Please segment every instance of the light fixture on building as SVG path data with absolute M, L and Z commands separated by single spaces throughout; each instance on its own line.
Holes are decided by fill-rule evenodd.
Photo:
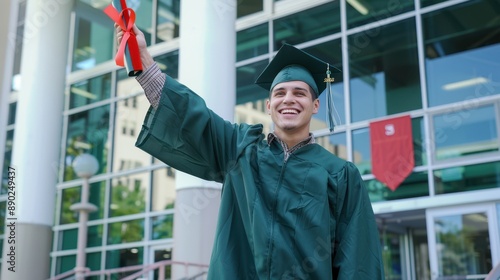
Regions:
M 70 206 L 70 210 L 79 212 L 78 242 L 77 247 L 77 257 L 75 270 L 75 279 L 85 279 L 85 273 L 89 270 L 86 266 L 86 256 L 85 251 L 87 240 L 87 234 L 88 228 L 87 224 L 88 220 L 88 214 L 97 210 L 97 207 L 89 202 L 89 179 L 98 171 L 99 167 L 98 161 L 93 155 L 87 154 L 81 154 L 75 158 L 72 164 L 73 169 L 78 176 L 83 179 L 83 182 L 81 192 L 81 201 Z

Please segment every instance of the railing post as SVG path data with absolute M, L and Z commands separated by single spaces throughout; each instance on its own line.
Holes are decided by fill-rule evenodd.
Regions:
M 164 267 L 163 265 L 159 267 L 159 273 L 158 280 L 165 280 L 165 265 Z

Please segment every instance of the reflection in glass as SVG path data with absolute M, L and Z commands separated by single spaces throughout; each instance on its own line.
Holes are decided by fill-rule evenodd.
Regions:
M 263 4 L 264 0 L 247 0 L 243 1 L 239 0 L 241 1 L 237 1 L 237 18 L 238 18 L 252 14 L 263 10 Z M 223 3 L 219 5 L 228 5 Z
M 176 194 L 175 185 L 175 170 L 171 167 L 165 167 L 167 168 L 158 169 L 152 172 L 153 182 L 151 198 L 151 211 L 160 211 L 174 208 Z
M 108 233 L 107 244 L 117 244 L 133 242 L 138 241 L 142 241 L 144 238 L 144 219 L 136 219 L 138 220 L 133 220 L 121 222 L 110 223 L 108 226 Z
M 500 90 L 500 78 L 498 71 L 500 64 L 497 60 L 491 58 L 500 56 L 500 36 L 496 36 L 500 25 L 497 12 L 500 8 L 500 2 L 491 0 L 471 1 L 422 15 L 422 22 L 425 47 L 427 84 L 429 105 L 434 106 L 499 94 Z
M 429 196 L 428 173 L 426 172 L 414 172 L 409 175 L 401 184 L 395 191 L 391 191 L 387 186 L 376 179 L 370 180 L 365 181 L 365 185 L 369 195 L 371 202 L 388 201 L 416 197 Z
M 311 47 L 303 49 L 310 54 L 328 63 L 331 63 L 332 66 L 342 71 L 342 59 L 341 40 L 339 39 L 316 45 Z M 334 117 L 337 125 L 341 125 L 346 123 L 345 112 L 345 104 L 344 89 L 343 76 L 341 72 L 333 72 L 332 76 L 335 80 L 332 84 L 331 89 L 335 106 Z M 327 95 L 326 90 L 319 96 L 320 104 L 318 113 L 314 115 L 311 124 L 311 130 L 315 130 L 327 128 L 327 124 L 326 99 Z
M 368 128 L 361 128 L 363 129 L 352 130 L 352 138 L 353 152 L 352 159 L 353 157 L 353 162 L 357 167 L 362 175 L 371 173 L 371 156 L 370 137 Z
M 11 161 L 13 145 L 14 130 L 9 130 L 6 132 L 6 136 L 5 147 L 4 156 L 3 167 L 1 172 L 2 176 L 2 181 L 1 185 L 0 194 L 7 194 L 8 190 L 8 174 L 9 170 L 8 169 L 11 165 Z
M 74 228 L 74 229 L 63 230 L 59 232 L 58 249 L 56 250 L 68 250 L 75 249 L 77 248 L 78 228 Z
M 414 110 L 422 108 L 422 103 L 418 63 L 415 20 L 411 18 L 399 22 L 354 34 L 348 37 L 348 45 L 350 57 L 350 77 L 352 118 L 353 122 Z
M 10 125 L 15 124 L 15 119 L 17 108 L 17 102 L 14 102 L 9 104 L 8 114 L 8 118 L 7 125 Z
M 166 249 L 154 250 L 154 262 L 158 262 L 172 259 L 172 248 L 170 248 Z M 165 266 L 165 275 L 166 279 L 170 279 L 171 275 L 171 265 L 167 265 L 169 266 Z M 159 279 L 158 270 L 155 270 L 154 277 L 153 279 Z
M 402 273 L 401 269 L 402 265 L 401 261 L 404 259 L 401 255 L 403 251 L 404 244 L 401 244 L 402 239 L 399 233 L 391 231 L 385 228 L 384 228 L 381 235 L 382 243 L 383 244 L 382 251 L 382 256 L 384 267 L 385 279 L 402 279 L 401 275 Z
M 69 108 L 75 108 L 81 106 L 90 104 L 110 98 L 111 84 L 111 74 L 107 72 L 107 74 L 72 84 L 70 88 L 69 103 Z
M 110 201 L 109 212 L 109 217 L 114 217 L 135 214 L 145 212 L 146 194 L 146 190 L 149 184 L 149 173 L 138 173 L 123 177 L 119 177 L 112 180 L 112 184 Z
M 255 82 L 260 74 L 268 64 L 268 60 L 262 60 L 254 63 L 238 67 L 236 71 L 237 71 L 236 76 L 237 95 L 236 104 L 240 104 L 261 99 L 269 98 L 269 92 L 260 87 L 255 84 Z
M 348 28 L 352 28 L 369 23 L 385 19 L 414 9 L 414 2 L 411 0 L 385 1 L 356 0 L 355 0 L 346 0 L 346 13 Z
M 174 79 L 178 79 L 179 63 L 179 50 L 177 50 L 155 57 L 155 60 L 159 67 L 162 72 L 168 75 Z
M 157 23 L 156 30 L 157 34 L 156 43 L 158 43 L 171 40 L 171 39 L 179 37 L 180 19 L 180 0 L 158 0 L 157 17 Z
M 434 129 L 435 157 L 438 160 L 453 158 L 469 155 L 494 151 L 499 151 L 497 126 L 494 107 L 493 105 L 476 108 L 478 107 L 472 105 L 464 110 L 451 111 L 444 114 L 433 116 Z
M 435 4 L 448 1 L 449 0 L 420 0 L 421 3 L 421 7 L 425 7 Z
M 268 52 L 268 39 L 269 41 L 268 22 L 263 24 L 259 25 L 237 32 L 237 38 L 236 53 L 237 61 L 239 61 L 247 59 L 264 54 Z
M 87 267 L 92 271 L 100 270 L 101 266 L 101 252 L 93 252 L 95 253 L 90 253 L 86 254 L 86 267 Z M 93 276 L 89 277 L 85 277 L 85 280 L 98 280 L 102 279 L 98 276 Z
M 427 160 L 425 138 L 425 130 L 422 116 L 418 118 L 412 118 L 412 135 L 413 139 L 414 157 L 415 166 L 427 165 Z
M 101 224 L 102 225 L 90 226 L 88 228 L 87 247 L 91 247 L 102 246 L 103 232 L 103 225 Z
M 343 131 L 342 133 L 336 133 L 331 135 L 319 137 L 315 138 L 316 142 L 317 143 L 333 154 L 342 159 L 347 160 L 348 156 L 347 154 L 346 135 Z
M 490 162 L 492 163 L 487 163 L 455 167 L 437 170 L 434 171 L 435 192 L 438 194 L 450 193 L 479 190 L 483 189 L 498 188 L 500 187 L 500 162 Z
M 2 201 L 1 203 L 0 201 L 0 235 L 3 235 L 5 231 L 5 227 L 6 209 L 7 202 L 6 201 Z M 1 239 L 0 242 L 2 241 Z
M 56 275 L 61 274 L 67 271 L 74 269 L 76 264 L 76 255 L 68 255 L 70 256 L 65 256 L 57 257 L 56 260 L 56 269 L 55 273 Z
M 488 226 L 488 218 L 486 213 L 473 213 L 471 214 L 436 217 L 434 221 L 435 226 L 437 257 L 438 255 L 438 271 L 439 277 L 453 276 L 458 277 L 462 277 L 470 275 L 486 274 L 491 270 L 492 266 Z
M 143 247 L 135 247 L 129 248 L 116 250 L 112 250 L 106 251 L 106 269 L 115 268 L 119 268 L 143 264 Z M 136 271 L 131 271 L 133 272 L 128 272 L 116 273 L 109 275 L 110 279 L 122 279 Z
M 101 11 L 96 9 L 94 13 L 87 12 L 87 9 L 77 9 L 77 17 L 75 26 L 74 47 L 72 62 L 72 71 L 87 69 L 94 67 L 98 64 L 109 60 L 113 58 L 114 46 L 113 48 L 114 32 L 112 21 L 105 19 L 106 15 Z M 96 15 L 103 18 L 100 20 L 95 20 Z
M 77 223 L 79 218 L 78 212 L 70 210 L 71 205 L 81 202 L 81 187 L 73 187 L 71 188 L 67 188 L 62 190 L 60 217 L 59 222 L 61 224 Z M 89 220 L 95 220 L 103 218 L 104 209 L 105 181 L 90 184 L 89 202 L 93 204 L 97 207 L 97 211 L 89 213 Z
M 336 33 L 340 31 L 340 1 L 331 1 L 329 3 L 275 20 L 273 25 L 274 29 L 274 50 L 277 50 L 285 43 L 294 45 Z
M 152 240 L 164 239 L 173 237 L 173 221 L 174 217 L 173 213 L 168 215 L 164 215 L 152 218 Z
M 105 173 L 108 169 L 107 162 L 107 157 L 109 149 L 108 133 L 109 127 L 109 106 L 103 106 L 77 113 L 69 116 L 67 133 L 65 160 L 65 168 L 64 181 L 72 180 L 77 178 L 71 166 L 73 159 L 80 154 L 84 152 L 89 153 L 95 156 L 99 163 L 99 169 L 97 174 Z
M 136 19 L 135 23 L 138 28 L 142 31 L 145 37 L 147 45 L 149 46 L 151 45 L 152 33 L 152 0 L 142 0 L 140 1 L 127 1 L 127 6 L 135 11 L 136 15 Z

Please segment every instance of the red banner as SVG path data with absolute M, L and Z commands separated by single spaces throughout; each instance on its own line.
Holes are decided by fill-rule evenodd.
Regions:
M 410 175 L 414 167 L 414 156 L 412 132 L 411 119 L 410 115 L 370 123 L 370 138 L 371 148 L 372 172 L 377 180 L 385 184 L 393 191 Z

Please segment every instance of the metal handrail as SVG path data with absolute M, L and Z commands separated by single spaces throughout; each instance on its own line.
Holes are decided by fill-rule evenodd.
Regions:
M 190 267 L 208 268 L 208 265 L 204 264 L 174 261 L 168 260 L 164 260 L 152 264 L 146 265 L 137 265 L 125 267 L 102 270 L 90 271 L 88 268 L 83 274 L 84 277 L 104 275 L 110 280 L 111 274 L 128 272 L 138 270 L 140 270 L 126 277 L 120 280 L 132 280 L 139 276 L 159 268 L 159 279 L 164 280 L 164 270 L 165 266 L 172 265 L 183 265 L 186 269 L 187 274 L 187 268 Z M 48 279 L 49 280 L 61 280 L 71 276 L 75 274 L 75 270 L 73 269 Z M 207 272 L 203 271 L 201 275 Z

